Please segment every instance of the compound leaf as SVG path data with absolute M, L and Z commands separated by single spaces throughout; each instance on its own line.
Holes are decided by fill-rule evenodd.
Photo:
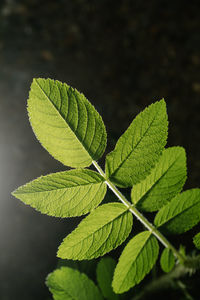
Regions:
M 90 215 L 83 219 L 76 229 L 64 239 L 58 250 L 57 256 L 64 259 L 73 259 L 77 260 L 92 259 L 101 256 L 119 246 L 122 242 L 126 240 L 131 230 L 132 226 L 132 215 L 124 205 L 120 203 L 108 203 L 100 206 L 90 213 Z
M 100 158 L 105 150 L 106 144 L 106 132 L 104 124 L 101 117 L 95 109 L 85 97 L 85 96 L 69 86 L 67 84 L 49 79 L 38 78 L 33 80 L 29 96 L 28 105 L 28 112 L 31 124 L 37 138 L 50 154 L 56 159 L 66 165 L 72 167 L 86 167 L 91 165 L 92 161 Z
M 160 264 L 163 271 L 167 273 L 171 271 L 174 267 L 175 263 L 175 258 L 172 252 L 169 248 L 165 248 L 162 253 L 160 260 Z
M 118 295 L 113 292 L 112 285 L 112 281 L 114 270 L 116 266 L 116 263 L 114 259 L 110 257 L 105 257 L 100 260 L 97 266 L 97 271 L 96 269 L 97 277 L 97 281 L 100 288 L 104 297 L 109 300 L 117 300 L 119 299 L 119 295 Z
M 162 101 L 156 102 L 148 107 L 136 117 L 128 128 L 118 141 L 115 148 L 106 158 L 106 171 L 107 177 L 117 185 L 123 187 L 128 187 L 132 186 L 145 178 L 158 160 L 166 143 L 168 127 L 168 125 L 165 100 L 160 100 Z
M 157 214 L 154 221 L 155 225 L 167 233 L 176 234 L 180 234 L 185 232 L 189 230 L 194 226 L 200 221 L 200 189 L 191 189 L 180 194 L 173 198 L 170 203 L 163 207 Z
M 145 231 L 137 235 L 132 239 L 129 242 L 124 249 L 120 257 L 116 268 L 114 274 L 113 283 L 112 283 L 114 291 L 117 293 L 122 293 L 128 291 L 132 287 L 139 283 L 145 276 L 145 275 L 149 273 L 156 261 L 158 256 L 159 250 L 159 246 L 156 238 L 149 232 Z
M 55 300 L 95 300 L 93 299 L 100 300 L 104 300 L 99 290 L 92 280 L 87 277 L 84 273 L 80 273 L 79 271 L 72 269 L 68 267 L 62 267 L 56 270 L 48 275 L 46 283 Z
M 150 212 L 158 210 L 174 197 L 177 194 L 181 191 L 186 179 L 186 157 L 185 150 L 181 147 L 172 147 L 164 150 L 158 162 L 155 167 L 149 175 L 142 181 L 134 186 L 133 186 L 131 194 L 132 202 L 137 205 L 138 208 L 145 211 L 150 211 Z
M 194 236 L 193 241 L 196 248 L 200 250 L 200 232 Z
M 80 169 L 78 170 L 73 170 L 56 173 L 41 177 L 25 185 L 20 187 L 16 191 L 12 192 L 14 196 L 36 209 L 45 214 L 58 217 L 66 217 L 79 216 L 87 213 L 100 204 L 105 195 L 107 187 L 104 178 L 96 172 L 85 169 Z

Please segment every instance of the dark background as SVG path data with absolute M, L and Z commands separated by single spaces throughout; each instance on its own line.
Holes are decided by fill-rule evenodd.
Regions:
M 84 93 L 97 109 L 104 119 L 108 134 L 108 145 L 107 152 L 113 149 L 115 142 L 127 127 L 135 115 L 151 103 L 164 97 L 167 103 L 170 124 L 168 146 L 181 145 L 185 147 L 188 155 L 188 179 L 185 187 L 198 187 L 200 179 L 200 52 L 200 1 L 157 1 L 125 0 L 121 1 L 97 0 L 90 1 L 82 0 L 65 1 L 61 0 L 51 0 L 47 1 L 31 0 L 24 1 L 2 0 L 0 4 L 0 300 L 23 300 L 48 299 L 49 295 L 44 283 L 45 278 L 56 266 L 56 251 L 61 240 L 78 224 L 78 219 L 69 219 L 63 220 L 41 215 L 9 195 L 12 190 L 38 176 L 65 169 L 42 148 L 32 132 L 26 112 L 26 102 L 30 85 L 33 77 L 49 77 L 66 82 Z M 190 248 L 192 235 L 188 235 L 187 242 Z

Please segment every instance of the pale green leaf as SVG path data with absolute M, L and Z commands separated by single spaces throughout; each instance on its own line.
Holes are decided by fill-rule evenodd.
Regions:
M 67 84 L 49 79 L 43 79 L 39 78 L 33 80 L 31 87 L 28 103 L 28 111 L 31 124 L 37 138 L 50 154 L 65 165 L 72 167 L 86 167 L 92 164 L 92 160 L 98 160 L 102 155 L 106 146 L 106 133 L 104 124 L 101 117 L 95 109 L 85 97 L 85 96 L 69 86 Z
M 148 230 L 137 235 L 132 239 L 129 242 L 124 249 L 120 257 L 116 268 L 114 274 L 113 283 L 112 283 L 114 291 L 117 293 L 122 293 L 128 291 L 132 287 L 139 283 L 145 276 L 145 275 L 149 273 L 156 261 L 158 256 L 159 250 L 159 246 L 157 240 Z
M 180 234 L 185 232 L 189 230 L 194 226 L 200 221 L 200 189 L 191 189 L 180 194 L 173 198 L 170 203 L 163 207 L 157 214 L 154 222 L 156 226 L 167 233 L 176 234 Z
M 117 185 L 123 187 L 128 187 L 139 182 L 145 178 L 158 160 L 166 143 L 168 127 L 168 125 L 165 100 L 160 100 L 162 101 L 156 102 L 148 107 L 136 117 L 128 128 L 118 141 L 115 148 L 106 158 L 106 176 Z
M 100 288 L 104 297 L 109 300 L 117 300 L 119 299 L 119 295 L 118 295 L 113 292 L 112 285 L 112 281 L 114 270 L 116 266 L 116 264 L 115 260 L 110 257 L 105 257 L 100 260 L 97 266 L 97 271 L 96 269 L 97 275 L 97 281 Z
M 193 241 L 196 248 L 200 250 L 200 232 L 194 236 Z
M 54 300 L 104 300 L 99 290 L 92 280 L 89 279 L 84 273 L 80 273 L 79 271 L 72 269 L 68 267 L 63 267 L 56 270 L 48 275 L 46 282 L 47 286 L 48 286 L 50 291 L 53 295 Z
M 175 258 L 172 251 L 168 248 L 165 248 L 162 253 L 160 260 L 160 264 L 163 271 L 167 273 L 171 271 L 174 267 L 175 263 Z
M 163 206 L 169 201 L 177 194 L 181 191 L 186 179 L 186 157 L 185 150 L 181 147 L 173 147 L 164 150 L 160 158 L 155 167 L 149 175 L 142 181 L 134 186 L 133 186 L 131 194 L 132 202 L 137 205 L 138 208 L 145 211 L 154 211 L 159 209 Z
M 25 203 L 33 207 L 37 210 L 45 214 L 58 217 L 66 217 L 79 216 L 89 212 L 100 204 L 103 199 L 106 192 L 106 184 L 104 178 L 96 172 L 85 169 L 81 169 L 79 170 L 73 170 L 56 173 L 41 177 L 25 185 L 18 188 L 18 189 L 12 193 L 17 198 L 21 200 Z
M 57 256 L 64 259 L 73 259 L 78 260 L 91 259 L 99 257 L 112 250 L 119 246 L 122 242 L 126 240 L 132 228 L 132 214 L 128 210 L 126 206 L 120 203 L 108 203 L 100 206 L 90 213 L 90 215 L 83 219 L 76 229 L 64 239 L 58 250 Z

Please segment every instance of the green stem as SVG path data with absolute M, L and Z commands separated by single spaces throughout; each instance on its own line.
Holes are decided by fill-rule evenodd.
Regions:
M 182 264 L 185 260 L 184 256 L 176 250 L 176 248 L 164 237 L 160 231 L 143 216 L 137 209 L 134 205 L 129 202 L 126 198 L 110 180 L 106 178 L 106 176 L 104 172 L 101 168 L 96 161 L 93 161 L 93 164 L 98 171 L 105 179 L 105 181 L 107 185 L 113 192 L 117 197 L 129 210 L 153 235 L 164 245 L 164 247 L 171 249 L 174 254 Z
M 157 293 L 158 293 L 175 289 L 176 291 L 177 287 L 177 280 L 181 279 L 189 275 L 189 269 L 182 265 L 183 264 L 178 264 L 171 272 L 163 275 L 148 283 L 144 286 L 142 286 L 131 300 L 141 300 L 146 299 L 146 295 L 149 298 L 154 299 Z
M 183 293 L 185 297 L 185 299 L 190 300 L 194 300 L 192 296 L 188 293 L 187 288 L 184 283 L 180 280 L 177 281 L 177 286 L 180 288 Z

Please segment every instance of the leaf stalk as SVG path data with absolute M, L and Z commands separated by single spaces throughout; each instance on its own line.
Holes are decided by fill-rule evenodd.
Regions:
M 144 226 L 147 229 L 161 242 L 164 247 L 171 249 L 175 257 L 183 264 L 184 264 L 185 258 L 182 254 L 178 252 L 178 251 L 153 224 L 150 223 L 137 209 L 134 205 L 129 202 L 126 198 L 118 189 L 106 176 L 104 172 L 101 167 L 100 167 L 96 161 L 92 162 L 94 166 L 100 174 L 102 176 L 105 178 L 105 182 L 107 185 L 113 192 L 117 197 L 129 210 Z

